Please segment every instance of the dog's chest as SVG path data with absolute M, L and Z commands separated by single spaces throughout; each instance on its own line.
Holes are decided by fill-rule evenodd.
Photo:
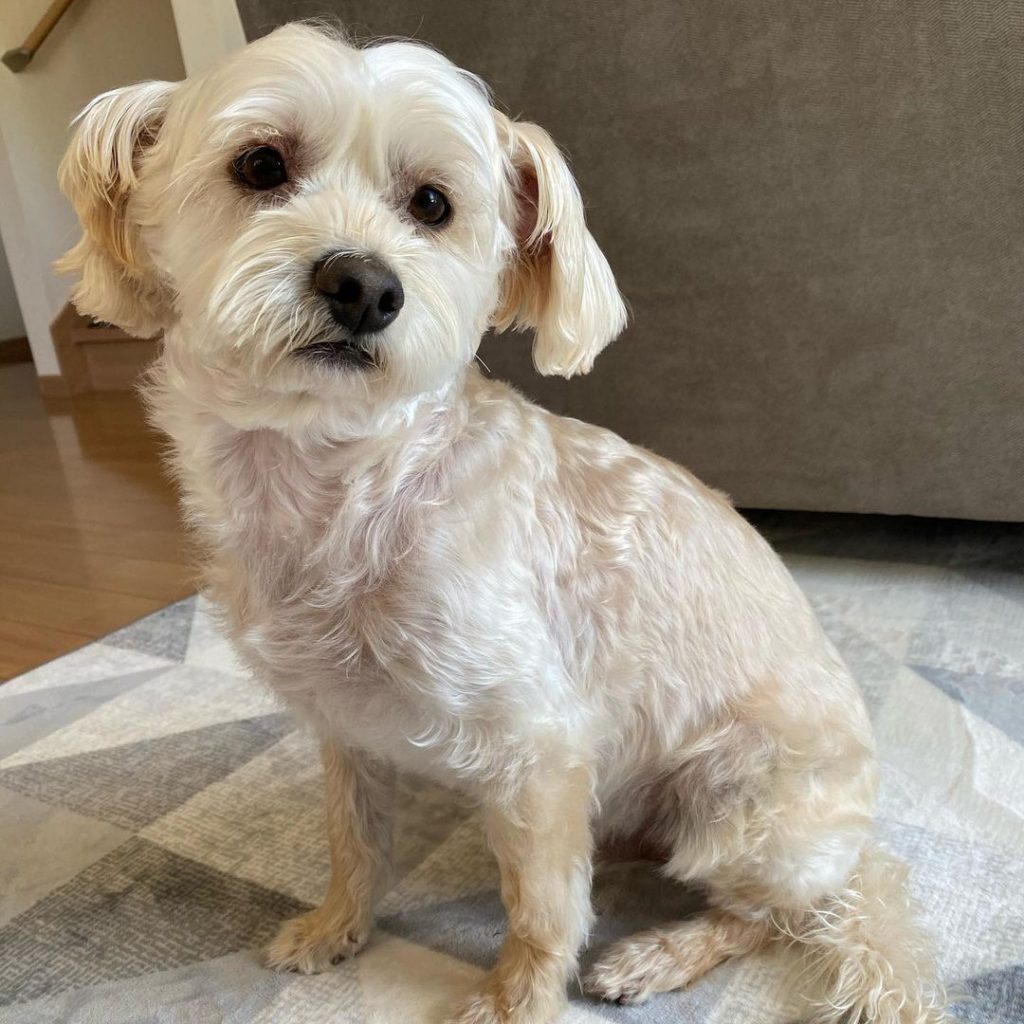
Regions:
M 465 725 L 465 717 L 487 721 L 504 701 L 498 692 L 477 687 L 483 668 L 492 672 L 488 650 L 468 647 L 464 637 L 481 633 L 463 616 L 443 617 L 429 594 L 440 578 L 417 544 L 399 545 L 396 538 L 388 559 L 378 547 L 357 558 L 329 549 L 304 562 L 287 588 L 266 602 L 258 613 L 246 617 L 237 636 L 237 644 L 252 667 L 305 722 L 409 770 L 422 773 L 448 784 L 462 784 L 450 766 L 466 761 L 463 745 L 485 750 L 500 763 L 507 737 L 497 735 L 482 742 L 476 726 Z M 485 776 L 493 766 L 475 764 L 473 776 Z M 511 650 L 505 649 L 498 663 L 514 663 Z
M 227 451 L 221 473 L 221 515 L 211 530 L 209 582 L 215 598 L 226 612 L 232 638 L 247 663 L 305 718 L 339 717 L 368 737 L 374 730 L 402 728 L 403 708 L 408 708 L 407 733 L 423 726 L 423 693 L 413 705 L 406 679 L 438 676 L 446 645 L 445 637 L 426 637 L 437 628 L 436 615 L 422 596 L 432 586 L 430 563 L 423 541 L 430 531 L 429 515 L 437 500 L 438 476 L 420 473 L 364 473 L 354 482 L 328 462 L 317 465 L 273 437 L 253 437 Z M 444 685 L 433 688 L 431 700 L 444 701 Z
M 524 517 L 468 474 L 453 478 L 436 457 L 427 468 L 408 466 L 345 475 L 324 465 L 302 464 L 302 452 L 290 452 L 271 439 L 251 439 L 229 452 L 216 475 L 222 489 L 204 525 L 211 555 L 208 583 L 227 619 L 232 640 L 247 663 L 304 719 L 400 764 L 451 781 L 453 765 L 478 777 L 489 769 L 478 762 L 484 751 L 495 765 L 521 745 L 521 719 L 554 720 L 560 691 L 550 665 L 550 644 L 536 602 Z
M 274 440 L 257 439 L 233 455 L 233 474 L 224 474 L 224 507 L 226 513 L 213 546 L 212 581 L 233 620 L 236 637 L 248 657 L 274 673 L 327 668 L 355 675 L 375 669 L 374 649 L 384 638 L 391 603 L 406 585 L 414 555 L 410 537 L 416 529 L 414 508 L 399 486 L 387 501 L 370 480 L 353 485 L 329 465 L 314 466 L 312 460 Z

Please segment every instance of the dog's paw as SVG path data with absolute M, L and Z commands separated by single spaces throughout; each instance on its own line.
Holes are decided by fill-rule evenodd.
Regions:
M 285 922 L 265 951 L 265 962 L 270 968 L 306 974 L 315 974 L 337 965 L 360 951 L 368 938 L 369 924 L 358 923 L 326 913 L 322 907 Z
M 445 1024 L 508 1024 L 510 1018 L 501 1013 L 492 994 L 485 992 L 480 992 L 474 994 L 460 1005 L 454 1014 L 446 1018 Z
M 641 936 L 628 939 L 615 944 L 602 954 L 584 980 L 583 987 L 585 991 L 601 999 L 626 1005 L 631 1005 L 644 1002 L 655 992 L 661 990 L 661 985 L 665 980 L 664 975 L 676 966 L 665 949 Z
M 521 1001 L 511 1007 L 507 1007 L 507 1001 L 498 997 L 494 984 L 489 984 L 463 1002 L 454 1014 L 446 1019 L 445 1024 L 552 1024 L 566 1004 L 566 997 Z

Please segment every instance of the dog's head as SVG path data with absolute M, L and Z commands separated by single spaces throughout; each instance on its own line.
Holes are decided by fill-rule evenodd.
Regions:
M 588 371 L 596 355 L 624 327 L 624 309 L 609 267 L 585 225 L 582 201 L 568 166 L 549 136 L 535 125 L 512 121 L 492 108 L 480 82 L 425 46 L 396 41 L 359 50 L 321 29 L 291 24 L 254 43 L 203 75 L 178 84 L 146 83 L 102 95 L 84 111 L 61 171 L 62 185 L 77 209 L 85 234 L 59 266 L 80 276 L 73 298 L 81 311 L 139 334 L 166 331 L 168 359 L 178 373 L 194 374 L 250 424 L 330 411 L 336 420 L 366 426 L 381 409 L 449 388 L 472 359 L 487 326 L 535 328 L 534 361 L 540 373 L 569 375 Z

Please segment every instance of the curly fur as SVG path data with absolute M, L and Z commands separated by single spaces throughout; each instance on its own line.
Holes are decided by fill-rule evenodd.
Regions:
M 915 921 L 915 908 L 907 891 L 907 867 L 875 846 L 865 849 L 854 873 L 841 891 L 831 895 L 796 924 L 796 930 L 783 926 L 782 931 L 804 948 L 807 979 L 821 993 L 814 1004 L 814 1022 L 856 1024 L 861 1021 L 899 1021 L 903 1024 L 933 1024 L 944 1019 L 945 994 L 936 979 L 931 943 Z

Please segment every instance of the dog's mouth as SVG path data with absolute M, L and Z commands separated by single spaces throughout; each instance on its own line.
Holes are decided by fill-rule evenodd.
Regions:
M 295 353 L 300 358 L 311 360 L 320 364 L 341 367 L 350 367 L 360 369 L 379 369 L 381 365 L 370 343 L 362 343 L 351 336 L 334 340 L 318 341 L 297 349 Z

